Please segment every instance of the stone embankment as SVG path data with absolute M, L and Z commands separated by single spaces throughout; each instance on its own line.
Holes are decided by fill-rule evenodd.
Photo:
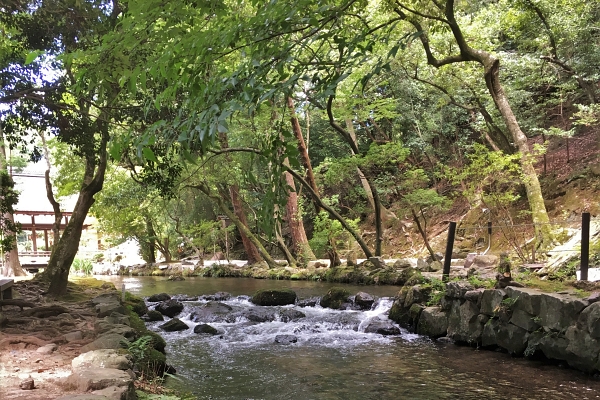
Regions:
M 395 300 L 389 316 L 399 324 L 417 333 L 435 338 L 446 337 L 458 343 L 468 344 L 488 349 L 501 349 L 516 356 L 539 357 L 568 364 L 572 367 L 587 372 L 600 371 L 600 293 L 595 293 L 585 298 L 578 297 L 576 292 L 544 293 L 535 289 L 509 286 L 503 289 L 476 289 L 464 280 L 446 283 L 442 298 L 434 296 L 433 289 L 427 285 L 404 286 Z M 426 305 L 438 300 L 440 304 L 433 306 Z

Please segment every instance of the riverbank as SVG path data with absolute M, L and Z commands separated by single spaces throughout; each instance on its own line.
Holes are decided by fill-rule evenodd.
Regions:
M 165 342 L 160 336 L 147 330 L 139 315 L 146 314 L 146 309 L 143 300 L 127 295 L 125 302 L 121 301 L 121 295 L 112 284 L 89 278 L 69 282 L 68 295 L 60 301 L 47 301 L 42 294 L 47 290 L 46 284 L 36 281 L 19 281 L 14 286 L 14 296 L 19 305 L 4 305 L 0 317 L 0 398 L 9 400 L 75 399 L 79 394 L 88 393 L 96 394 L 96 399 L 114 399 L 131 400 L 148 397 L 140 389 L 156 390 L 156 387 L 148 387 L 140 377 L 149 377 L 149 370 L 144 366 L 151 366 L 153 372 L 161 372 L 168 369 L 164 352 Z M 144 349 L 153 358 L 141 357 L 135 351 L 143 338 L 147 338 L 144 343 L 151 343 L 152 349 Z

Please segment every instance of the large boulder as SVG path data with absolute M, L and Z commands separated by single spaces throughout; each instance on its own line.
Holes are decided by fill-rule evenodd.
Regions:
M 100 303 L 95 306 L 95 310 L 98 318 L 103 318 L 112 314 L 113 313 L 123 314 L 127 314 L 127 310 L 125 306 L 124 306 L 118 302 L 109 302 L 105 303 Z
M 435 338 L 446 336 L 448 327 L 448 315 L 438 307 L 426 307 L 421 312 L 418 320 L 417 329 L 417 333 L 420 334 Z
M 283 322 L 289 322 L 304 318 L 307 317 L 305 316 L 307 315 L 300 311 L 292 309 L 284 309 L 279 312 L 279 319 Z
M 376 319 L 374 319 L 367 324 L 365 328 L 365 333 L 375 333 L 383 335 L 398 335 L 401 333 L 399 328 L 392 324 L 391 321 L 387 321 Z
M 190 314 L 190 319 L 194 322 L 202 322 L 206 323 L 215 322 L 226 322 L 228 315 L 232 312 L 233 308 L 226 304 L 219 302 L 209 302 L 201 306 L 194 308 Z
M 193 332 L 199 334 L 206 334 L 215 335 L 219 334 L 219 331 L 215 328 L 210 325 L 206 324 L 200 324 L 195 326 Z
M 188 325 L 186 324 L 182 321 L 177 318 L 174 318 L 159 326 L 159 328 L 163 329 L 163 330 L 168 332 L 181 331 L 189 329 Z
M 81 391 L 101 390 L 112 386 L 119 387 L 126 387 L 128 392 L 135 392 L 133 385 L 133 378 L 125 371 L 119 369 L 105 368 L 91 368 L 87 369 L 76 369 L 69 378 L 70 382 Z
M 469 282 L 461 281 L 451 281 L 446 284 L 446 296 L 455 299 L 465 299 L 465 294 L 469 291 L 474 290 L 474 288 Z
M 512 307 L 514 310 L 519 309 L 524 311 L 532 315 L 539 315 L 540 311 L 540 301 L 542 293 L 535 289 L 529 288 L 522 288 L 509 286 L 505 288 L 505 292 L 509 298 L 513 299 L 514 303 Z
M 487 289 L 483 291 L 480 306 L 480 312 L 491 317 L 496 315 L 498 310 L 501 305 L 503 300 L 507 297 L 506 291 L 499 289 Z
M 507 350 L 511 354 L 518 355 L 522 355 L 527 347 L 529 332 L 522 328 L 509 323 L 510 324 L 500 324 L 496 335 L 497 345 Z
M 73 370 L 79 369 L 98 368 L 110 368 L 123 370 L 127 370 L 133 368 L 132 358 L 131 356 L 113 349 L 101 349 L 84 353 L 73 359 L 71 363 Z
M 153 310 L 148 310 L 147 314 L 143 316 L 142 317 L 143 320 L 147 322 L 164 321 L 163 313 L 162 315 L 159 311 Z
M 595 302 L 589 306 L 582 311 L 579 317 L 578 322 L 578 326 L 588 332 L 591 337 L 595 339 L 600 339 L 600 302 Z
M 172 318 L 179 314 L 183 310 L 184 306 L 181 302 L 172 299 L 159 303 L 155 308 L 155 310 L 168 317 Z
M 540 325 L 556 331 L 563 331 L 575 324 L 579 317 L 580 312 L 588 305 L 587 301 L 570 295 L 564 295 L 552 293 L 542 293 L 540 299 L 540 311 L 539 313 Z
M 453 300 L 448 322 L 448 327 L 447 336 L 458 342 L 476 343 L 480 343 L 483 330 L 483 324 L 487 321 L 488 317 L 483 314 L 480 315 L 477 305 L 469 301 L 465 301 L 461 304 L 461 300 Z
M 340 309 L 346 308 L 343 305 L 348 302 L 349 291 L 343 288 L 337 287 L 333 287 L 321 298 L 320 305 L 325 308 Z
M 166 293 L 158 293 L 160 294 L 155 294 L 148 297 L 147 300 L 149 302 L 161 302 L 166 301 L 171 299 L 171 296 Z
M 294 343 L 297 343 L 298 339 L 295 335 L 277 335 L 275 338 L 275 343 L 287 345 Z
M 295 303 L 297 296 L 295 292 L 290 289 L 270 289 L 266 290 L 260 290 L 254 293 L 250 301 L 255 304 L 262 306 L 279 306 L 293 304 Z
M 526 330 L 526 331 L 531 332 L 536 331 L 540 326 L 537 321 L 539 321 L 539 317 L 534 316 L 520 309 L 517 309 L 513 311 L 509 322 L 514 325 Z
M 251 308 L 249 309 L 245 309 L 227 316 L 226 320 L 231 323 L 235 322 L 239 318 L 241 317 L 255 323 L 272 322 L 277 318 L 277 314 L 271 309 L 255 308 Z
M 591 337 L 587 331 L 580 329 L 575 326 L 570 326 L 565 333 L 565 337 L 568 341 L 568 345 L 566 349 L 567 355 L 567 361 L 569 365 L 576 368 L 587 372 L 591 372 L 600 368 L 600 365 L 598 359 L 598 355 L 600 352 L 600 342 L 597 340 Z
M 233 296 L 229 293 L 225 292 L 217 292 L 216 293 L 209 295 L 202 296 L 207 300 L 216 301 L 224 301 L 228 300 Z
M 367 293 L 363 292 L 360 292 L 355 295 L 354 299 L 354 303 L 362 310 L 370 310 L 375 301 L 375 298 L 371 295 Z

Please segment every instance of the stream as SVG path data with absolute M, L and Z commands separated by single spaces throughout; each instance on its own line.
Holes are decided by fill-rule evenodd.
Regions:
M 231 293 L 233 298 L 221 302 L 232 308 L 227 317 L 194 322 L 194 311 L 202 307 L 207 301 L 184 302 L 185 308 L 178 317 L 192 329 L 179 332 L 166 333 L 159 329 L 160 322 L 147 324 L 149 328 L 161 334 L 167 342 L 168 362 L 177 369 L 177 379 L 168 379 L 169 385 L 201 399 L 463 399 L 600 399 L 600 381 L 594 377 L 572 370 L 495 352 L 437 342 L 405 331 L 396 336 L 384 336 L 374 333 L 365 333 L 365 327 L 372 321 L 385 320 L 398 286 L 357 286 L 301 281 L 282 281 L 229 278 L 188 278 L 184 281 L 172 282 L 165 278 L 97 276 L 140 296 L 146 296 L 162 292 L 192 296 L 212 294 L 221 291 Z M 369 311 L 334 310 L 313 306 L 258 307 L 249 302 L 249 296 L 258 289 L 289 288 L 295 291 L 300 299 L 323 295 L 332 286 L 344 286 L 353 294 L 363 290 L 379 298 Z M 220 331 L 217 336 L 193 334 L 193 326 L 206 322 Z M 270 322 L 254 323 L 246 316 L 254 312 L 271 315 Z M 286 322 L 280 315 L 294 311 L 304 312 L 305 317 Z M 296 338 L 296 343 L 280 344 L 275 340 L 282 335 Z

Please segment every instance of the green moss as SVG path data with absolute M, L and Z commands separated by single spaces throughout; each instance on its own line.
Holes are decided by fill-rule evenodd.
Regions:
M 148 309 L 143 299 L 132 294 L 126 291 L 125 298 L 125 305 L 129 307 L 134 312 L 138 315 L 141 316 L 147 313 Z
M 325 296 L 323 296 L 320 303 L 322 307 L 325 307 L 335 309 L 340 309 L 343 303 L 345 303 L 350 293 L 347 289 L 338 287 L 334 287 L 329 290 Z
M 252 303 L 263 306 L 277 306 L 281 305 L 294 304 L 297 297 L 296 293 L 290 289 L 280 289 L 276 290 L 272 289 L 273 290 L 259 290 L 252 296 L 251 301 Z

